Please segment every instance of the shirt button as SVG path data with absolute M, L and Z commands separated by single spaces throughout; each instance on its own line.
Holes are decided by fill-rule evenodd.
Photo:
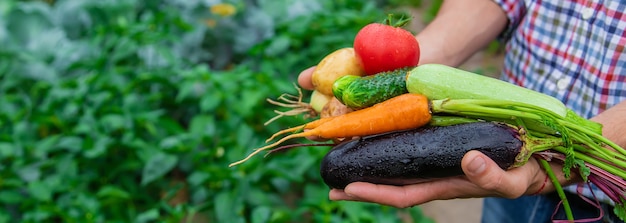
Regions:
M 594 9 L 590 7 L 585 7 L 582 11 L 581 16 L 582 14 L 582 19 L 586 20 L 592 17 L 594 13 Z
M 561 78 L 563 79 L 559 79 L 556 84 L 558 90 L 565 90 L 569 85 L 569 80 L 566 78 Z

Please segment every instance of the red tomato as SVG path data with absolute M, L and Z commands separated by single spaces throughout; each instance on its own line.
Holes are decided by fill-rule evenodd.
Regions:
M 376 23 L 372 23 L 362 28 L 357 34 L 354 41 L 354 48 L 356 56 L 363 67 L 366 74 L 370 75 L 385 71 L 389 71 L 401 68 L 417 66 L 420 54 L 419 45 L 414 35 L 402 28 L 384 24 Z

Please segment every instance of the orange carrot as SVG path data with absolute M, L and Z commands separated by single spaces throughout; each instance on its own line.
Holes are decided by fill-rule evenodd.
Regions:
M 387 100 L 368 108 L 363 109 L 342 115 L 320 119 L 301 126 L 290 128 L 279 132 L 267 140 L 269 141 L 279 134 L 301 130 L 309 130 L 302 132 L 293 134 L 286 136 L 271 144 L 257 149 L 245 158 L 228 166 L 232 166 L 240 164 L 246 161 L 253 156 L 260 152 L 278 145 L 290 139 L 302 137 L 308 137 L 313 136 L 330 139 L 335 138 L 349 138 L 357 136 L 363 136 L 379 134 L 391 131 L 404 130 L 420 127 L 427 124 L 431 120 L 432 116 L 428 99 L 424 95 L 408 93 Z
M 266 141 L 266 143 L 272 140 L 276 137 L 283 134 L 290 132 L 295 132 L 300 130 L 316 128 L 324 123 L 329 121 L 333 119 L 335 117 L 324 117 L 326 118 L 321 118 L 302 125 L 290 128 L 279 131 L 274 134 L 269 138 Z

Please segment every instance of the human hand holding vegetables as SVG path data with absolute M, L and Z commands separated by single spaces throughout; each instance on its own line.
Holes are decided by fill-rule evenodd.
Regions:
M 341 200 L 360 201 L 377 203 L 402 208 L 418 205 L 436 200 L 444 200 L 458 198 L 470 198 L 495 196 L 499 197 L 516 198 L 526 194 L 533 194 L 539 192 L 546 192 L 553 189 L 550 182 L 546 180 L 546 176 L 535 159 L 531 158 L 528 163 L 523 166 L 506 171 L 502 170 L 495 162 L 480 152 L 476 151 L 470 151 L 463 158 L 461 163 L 465 176 L 454 177 L 434 180 L 421 183 L 403 186 L 381 185 L 362 182 L 351 183 L 343 190 L 331 189 L 328 196 L 332 200 Z M 566 183 L 565 178 L 561 177 L 561 183 Z M 554 166 L 554 171 L 560 168 Z
M 478 151 L 470 151 L 464 156 L 461 165 L 466 176 L 454 177 L 429 181 L 422 183 L 403 186 L 382 185 L 363 182 L 350 183 L 345 189 L 331 189 L 328 196 L 332 200 L 345 200 L 370 202 L 399 207 L 408 207 L 421 204 L 435 200 L 443 200 L 457 198 L 484 197 L 493 196 L 515 198 L 525 194 L 530 194 L 549 191 L 553 189 L 550 182 L 546 182 L 546 175 L 536 160 L 532 158 L 523 166 L 506 171 L 501 168 L 490 158 Z M 315 66 L 301 72 L 298 77 L 298 84 L 305 89 L 312 90 L 311 76 Z M 561 183 L 566 185 L 581 179 L 572 176 L 568 182 L 560 171 L 561 167 L 552 163 Z M 309 137 L 309 139 L 318 140 L 322 139 Z
M 332 189 L 329 194 L 331 200 L 348 200 L 372 202 L 399 207 L 406 207 L 420 204 L 430 201 L 457 198 L 498 196 L 498 197 L 515 198 L 523 195 L 534 194 L 539 191 L 543 193 L 555 190 L 551 182 L 547 180 L 545 172 L 540 166 L 535 158 L 531 158 L 525 165 L 506 171 L 502 170 L 488 157 L 478 151 L 471 151 L 466 154 L 462 161 L 462 168 L 466 176 L 435 180 L 423 183 L 404 186 L 379 185 L 361 182 L 356 182 L 348 185 L 344 190 Z M 626 111 L 626 103 L 623 102 L 591 119 L 604 125 L 603 136 L 622 147 L 626 144 L 626 136 L 622 133 L 626 131 L 626 116 L 622 116 Z M 581 182 L 581 177 L 573 176 L 567 181 L 562 170 L 562 166 L 554 162 L 550 162 L 551 167 L 562 186 Z M 311 69 L 302 72 L 299 77 L 299 84 L 307 88 L 311 86 L 309 82 Z
M 333 200 L 347 200 L 373 202 L 398 207 L 407 207 L 417 205 L 431 201 L 458 198 L 497 196 L 512 198 L 537 192 L 544 183 L 546 178 L 544 173 L 535 159 L 531 158 L 526 165 L 505 172 L 487 156 L 477 151 L 472 151 L 463 156 L 462 167 L 467 176 L 447 178 L 418 184 L 403 186 L 380 185 L 362 182 L 351 183 L 344 190 L 330 189 L 329 198 Z M 463 9 L 465 13 L 445 13 L 455 11 L 454 7 L 467 8 L 461 4 L 451 4 L 445 1 L 438 18 L 416 36 L 420 44 L 420 63 L 437 63 L 455 66 L 460 64 L 476 51 L 488 43 L 499 31 L 505 23 L 497 23 L 498 19 L 489 20 L 476 27 L 469 27 L 462 23 L 446 22 L 446 20 L 463 20 L 457 16 L 465 16 L 472 17 L 482 13 L 481 17 L 504 16 L 500 14 L 477 12 L 473 12 Z M 309 90 L 314 89 L 311 79 L 315 66 L 301 72 L 298 77 L 298 84 L 303 88 Z M 459 35 L 455 32 L 472 31 L 473 35 Z M 478 7 L 488 7 L 492 5 L 471 2 Z M 489 30 L 479 32 L 475 31 L 487 27 L 494 27 Z M 320 140 L 319 138 L 308 137 L 309 139 Z M 447 33 L 451 35 L 442 36 L 441 33 Z M 559 166 L 553 170 L 561 170 Z M 563 184 L 566 180 L 561 177 Z M 437 25 L 441 29 L 434 29 Z
M 422 183 L 403 186 L 381 185 L 362 182 L 350 183 L 344 190 L 332 189 L 329 194 L 330 200 L 345 200 L 371 202 L 403 208 L 417 205 L 436 200 L 442 200 L 458 198 L 485 197 L 498 196 L 496 197 L 514 198 L 539 193 L 547 193 L 554 190 L 553 184 L 546 177 L 545 172 L 536 159 L 532 158 L 524 165 L 507 171 L 500 169 L 495 162 L 485 155 L 477 151 L 470 151 L 463 158 L 461 164 L 465 176 L 454 177 L 434 180 Z M 622 102 L 591 119 L 603 124 L 603 135 L 622 147 L 626 146 L 626 124 L 626 102 Z M 563 186 L 580 182 L 581 178 L 577 175 L 573 175 L 570 179 L 566 179 L 562 171 L 562 166 L 550 161 L 551 168 Z M 301 75 L 306 77 L 306 72 Z

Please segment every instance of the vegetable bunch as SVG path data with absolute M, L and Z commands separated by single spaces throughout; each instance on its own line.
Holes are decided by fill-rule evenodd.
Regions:
M 401 56 L 401 61 L 387 55 L 386 67 L 374 74 L 369 73 L 371 67 L 379 67 L 372 52 L 393 52 L 398 46 L 376 46 L 378 50 L 362 50 L 370 45 L 359 42 L 368 33 L 373 35 L 367 26 L 355 41 L 356 50 L 349 48 L 332 53 L 319 64 L 313 76 L 315 88 L 313 95 L 323 94 L 323 106 L 315 106 L 301 102 L 302 92 L 283 103 L 271 101 L 276 104 L 294 108 L 295 112 L 280 112 L 278 117 L 310 110 L 314 106 L 328 109 L 331 101 L 338 101 L 334 105 L 345 109 L 333 109 L 344 111 L 325 116 L 310 115 L 314 120 L 305 124 L 280 131 L 267 140 L 268 143 L 283 134 L 289 134 L 266 146 L 257 149 L 244 159 L 230 165 L 241 164 L 256 154 L 269 149 L 273 151 L 291 146 L 278 147 L 289 139 L 304 137 L 316 137 L 335 140 L 339 142 L 358 137 L 375 141 L 381 138 L 369 136 L 441 126 L 453 126 L 463 123 L 486 122 L 500 123 L 516 130 L 522 142 L 535 146 L 526 146 L 517 151 L 512 164 L 502 168 L 514 168 L 525 164 L 531 156 L 538 157 L 548 173 L 561 196 L 569 221 L 574 219 L 559 183 L 549 167 L 548 162 L 561 162 L 567 178 L 576 169 L 585 181 L 593 183 L 610 197 L 615 204 L 616 212 L 623 220 L 626 216 L 626 150 L 602 136 L 602 126 L 579 116 L 555 98 L 496 79 L 475 74 L 459 69 L 437 64 L 417 65 L 419 58 L 408 63 L 404 60 L 412 55 Z M 383 36 L 388 32 L 408 42 L 417 41 L 396 33 L 399 28 L 386 24 L 375 24 L 378 35 Z M 412 48 L 419 57 L 419 47 Z M 383 183 L 387 181 L 368 180 L 372 182 Z M 369 179 L 358 178 L 365 181 Z
M 299 96 L 286 94 L 282 95 L 276 100 L 267 99 L 270 103 L 292 109 L 286 112 L 276 111 L 278 115 L 274 118 L 303 114 L 307 117 L 328 117 L 341 115 L 352 111 L 356 108 L 346 106 L 335 98 L 336 94 L 333 89 L 336 81 L 344 76 L 357 77 L 373 77 L 382 72 L 395 70 L 401 68 L 409 69 L 418 65 L 420 53 L 419 45 L 417 40 L 412 33 L 402 28 L 410 19 L 401 19 L 393 22 L 393 16 L 389 15 L 382 23 L 372 23 L 365 26 L 356 34 L 352 47 L 341 48 L 329 54 L 318 63 L 312 74 L 312 83 L 314 87 L 309 102 L 303 102 L 303 94 L 299 90 Z M 404 80 L 400 80 L 393 83 L 386 82 L 387 85 L 394 85 L 392 89 L 404 86 Z M 378 93 L 397 96 L 398 92 L 371 91 Z M 373 86 L 373 88 L 382 89 L 387 88 L 386 86 Z M 265 123 L 270 123 L 276 119 L 272 119 Z

